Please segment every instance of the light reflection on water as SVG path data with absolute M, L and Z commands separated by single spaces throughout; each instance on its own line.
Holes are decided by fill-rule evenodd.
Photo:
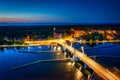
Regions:
M 83 74 L 79 69 L 75 69 L 71 62 L 68 62 L 66 65 L 66 70 L 69 72 L 71 72 L 73 69 L 75 73 L 74 76 L 74 80 L 85 80 L 86 79 Z
M 46 53 L 21 53 L 18 51 L 42 51 L 51 50 L 52 47 L 44 46 L 40 47 L 42 48 L 38 47 L 26 47 L 18 49 L 14 48 L 5 48 L 3 52 L 0 52 L 0 80 L 36 80 L 34 79 L 39 80 L 76 80 L 75 76 L 76 72 L 77 69 L 73 66 L 72 65 L 70 62 L 51 62 L 41 63 L 31 66 L 25 67 L 25 68 L 14 71 L 11 70 L 12 67 L 14 67 L 28 63 L 33 62 L 39 60 L 57 59 L 62 59 L 66 57 L 61 53 L 60 52 L 56 53 L 50 53 L 52 52 Z
M 77 69 L 74 67 L 72 63 L 68 62 L 64 62 L 58 63 L 54 62 L 46 63 L 42 63 L 21 69 L 15 72 L 11 71 L 11 68 L 17 66 L 28 63 L 33 62 L 37 60 L 60 59 L 65 58 L 65 56 L 61 53 L 60 52 L 54 53 L 51 52 L 47 53 L 28 53 L 22 53 L 18 52 L 21 50 L 26 51 L 50 51 L 54 49 L 54 50 L 56 49 L 52 46 L 41 46 L 37 47 L 30 47 L 14 48 L 1 48 L 0 55 L 0 80 L 16 80 L 21 77 L 21 79 L 30 80 L 30 79 L 27 78 L 32 77 L 34 78 L 32 79 L 31 80 L 34 80 L 37 74 L 38 80 L 42 79 L 43 80 L 50 80 L 51 77 L 51 80 L 60 80 L 60 78 L 57 78 L 61 75 L 62 76 L 61 80 L 86 80 L 82 73 Z M 84 45 L 84 48 L 86 49 L 91 48 L 91 50 L 85 50 L 85 53 L 87 53 L 88 56 L 95 55 L 99 55 L 116 56 L 120 56 L 119 51 L 120 53 L 120 45 L 112 47 L 96 49 L 93 48 L 103 47 L 105 46 L 114 45 L 112 44 L 106 43 L 108 44 L 100 44 L 93 47 L 88 47 L 90 46 Z M 110 67 L 108 66 L 115 67 L 113 66 L 120 68 L 119 62 L 118 58 L 113 59 L 109 58 L 99 58 L 95 60 L 104 66 Z M 54 79 L 49 75 L 56 76 L 57 74 L 58 72 L 58 77 L 53 77 L 56 79 Z M 45 77 L 48 77 L 48 79 L 44 79 L 41 77 L 45 74 Z M 34 74 L 34 75 L 28 70 L 32 69 Z M 77 48 L 80 49 L 80 46 L 78 45 L 76 45 Z M 15 79 L 14 77 L 13 79 L 13 75 L 16 75 Z M 26 75 L 26 77 L 24 77 L 24 75 L 25 73 Z M 44 72 L 44 73 L 41 73 L 41 71 Z M 7 77 L 9 78 L 4 78 Z M 24 74 L 22 74 L 23 72 Z M 58 67 L 60 68 L 57 68 Z M 52 72 L 54 73 L 51 73 Z M 49 74 L 46 74 L 47 73 Z
M 80 72 L 77 68 L 76 70 L 74 80 L 85 80 L 84 76 L 83 76 L 82 72 Z

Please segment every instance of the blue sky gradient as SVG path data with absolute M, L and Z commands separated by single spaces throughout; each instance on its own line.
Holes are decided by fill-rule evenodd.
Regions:
M 10 22 L 14 23 L 21 22 L 40 23 L 75 23 L 96 24 L 101 24 L 99 23 L 105 24 L 109 23 L 113 24 L 116 23 L 120 23 L 120 0 L 0 0 L 0 21 L 1 23 L 6 22 Z

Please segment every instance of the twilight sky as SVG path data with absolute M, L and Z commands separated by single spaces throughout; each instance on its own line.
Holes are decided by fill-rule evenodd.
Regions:
M 119 23 L 120 25 L 120 0 L 0 0 L 0 23 L 5 23 L 3 22 L 10 23 L 16 23 L 20 22 L 25 23 L 82 23 L 89 24 L 93 23 L 97 24 L 103 23 L 101 24 L 112 23 Z

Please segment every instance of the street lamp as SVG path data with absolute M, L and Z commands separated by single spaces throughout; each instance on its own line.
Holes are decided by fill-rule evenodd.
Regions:
M 54 26 L 53 31 L 53 36 L 54 38 L 56 28 Z
M 55 32 L 56 28 L 54 26 L 53 30 L 55 34 Z

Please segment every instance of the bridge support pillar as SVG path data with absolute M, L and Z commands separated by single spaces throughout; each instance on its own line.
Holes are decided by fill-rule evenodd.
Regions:
M 87 80 L 91 80 L 91 75 L 90 74 L 87 76 Z
M 80 59 L 78 58 L 77 58 L 74 54 L 72 58 L 74 61 L 78 61 Z
M 62 50 L 61 46 L 57 46 L 57 51 L 61 51 Z
M 53 51 L 56 51 L 57 50 L 57 46 L 54 46 L 53 49 Z
M 94 55 L 93 60 L 96 60 L 96 56 L 95 57 Z

